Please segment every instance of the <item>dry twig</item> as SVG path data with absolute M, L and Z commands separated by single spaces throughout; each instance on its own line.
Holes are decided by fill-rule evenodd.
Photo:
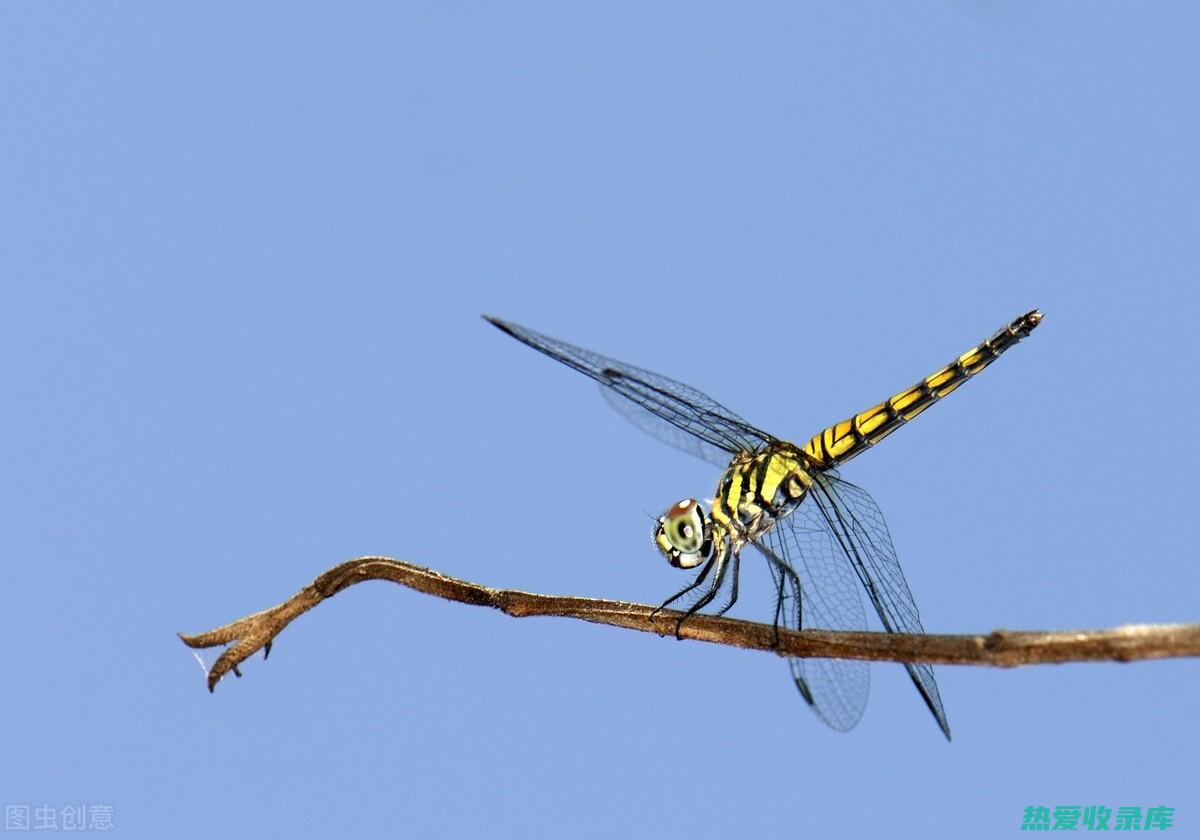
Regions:
M 1045 632 L 997 630 L 987 635 L 916 635 L 869 632 L 789 631 L 754 622 L 697 614 L 679 627 L 679 637 L 799 657 L 824 657 L 881 661 L 1010 667 L 1020 665 L 1091 661 L 1123 661 L 1200 655 L 1200 624 L 1131 625 L 1105 630 Z M 274 638 L 295 618 L 351 585 L 368 580 L 386 580 L 453 601 L 496 608 L 511 616 L 561 616 L 663 635 L 675 634 L 680 613 L 643 604 L 576 597 L 546 595 L 486 587 L 394 559 L 368 556 L 348 561 L 330 569 L 285 602 L 204 633 L 179 636 L 192 649 L 231 644 L 208 671 L 209 691 L 231 670 L 240 677 L 239 664 L 262 648 L 267 656 Z

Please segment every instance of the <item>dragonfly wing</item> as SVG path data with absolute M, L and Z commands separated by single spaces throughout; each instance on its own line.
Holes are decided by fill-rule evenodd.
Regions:
M 790 629 L 864 630 L 867 626 L 857 578 L 829 533 L 819 522 L 820 514 L 814 511 L 816 520 L 806 516 L 807 500 L 795 513 L 779 522 L 754 545 L 767 557 L 781 601 L 781 613 L 778 617 Z M 835 730 L 845 731 L 855 727 L 864 712 L 869 694 L 869 665 L 866 661 L 789 657 L 788 661 L 796 684 L 802 695 L 821 719 Z
M 866 491 L 827 472 L 818 475 L 809 492 L 823 524 L 851 564 L 868 595 L 885 629 L 890 632 L 924 634 L 917 608 L 899 563 L 884 517 L 877 504 Z M 905 667 L 946 737 L 950 739 L 950 730 L 932 667 L 922 663 L 908 663 Z
M 623 395 L 620 391 L 602 384 L 600 388 L 601 395 L 610 406 L 634 425 L 651 436 L 673 447 L 723 468 L 729 464 L 732 453 L 723 446 L 716 446 L 708 440 L 683 429 L 647 408 Z
M 485 316 L 486 320 L 518 340 L 599 382 L 610 404 L 638 427 L 667 444 L 723 467 L 735 452 L 756 450 L 774 442 L 774 438 L 758 429 L 702 392 L 674 380 L 544 335 L 516 324 Z

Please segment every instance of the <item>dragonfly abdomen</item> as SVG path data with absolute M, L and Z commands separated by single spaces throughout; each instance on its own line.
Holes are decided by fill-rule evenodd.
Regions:
M 1041 313 L 1035 310 L 1018 318 L 998 331 L 991 337 L 909 388 L 894 395 L 887 400 L 848 419 L 827 428 L 813 437 L 803 449 L 804 453 L 822 468 L 828 468 L 847 461 L 878 442 L 981 371 L 1008 349 L 1030 333 L 1041 321 Z

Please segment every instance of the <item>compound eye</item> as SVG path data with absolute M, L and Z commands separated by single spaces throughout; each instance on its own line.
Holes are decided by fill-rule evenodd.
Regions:
M 688 499 L 675 504 L 665 515 L 662 530 L 667 540 L 673 548 L 684 554 L 695 554 L 700 551 L 705 541 L 705 522 L 703 510 L 696 500 Z

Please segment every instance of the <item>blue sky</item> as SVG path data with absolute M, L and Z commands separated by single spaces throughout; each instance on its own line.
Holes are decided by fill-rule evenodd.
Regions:
M 710 496 L 717 471 L 641 435 L 607 408 L 591 383 L 510 340 L 478 319 L 486 311 L 689 382 L 778 436 L 801 439 L 911 383 L 1034 306 L 1047 315 L 1037 332 L 968 386 L 844 471 L 881 504 L 929 631 L 1072 628 L 1196 620 L 1195 514 L 1198 212 L 1196 7 L 1183 3 L 667 4 L 301 4 L 5 4 L 0 10 L 0 375 L 5 401 L 0 440 L 0 631 L 7 640 L 0 797 L 6 805 L 109 804 L 120 836 L 635 836 L 1008 837 L 1028 805 L 1175 806 L 1177 837 L 1196 831 L 1199 679 L 1195 661 L 937 671 L 955 740 L 947 745 L 899 665 L 875 666 L 868 712 L 850 735 L 827 730 L 804 706 L 774 657 L 552 619 L 517 620 L 375 582 L 345 592 L 289 627 L 271 655 L 207 694 L 199 665 L 173 633 L 201 631 L 282 600 L 326 568 L 358 554 L 383 553 L 491 585 L 658 603 L 682 582 L 650 547 L 648 518 L 682 496 Z M 737 615 L 769 616 L 766 572 L 749 563 Z

